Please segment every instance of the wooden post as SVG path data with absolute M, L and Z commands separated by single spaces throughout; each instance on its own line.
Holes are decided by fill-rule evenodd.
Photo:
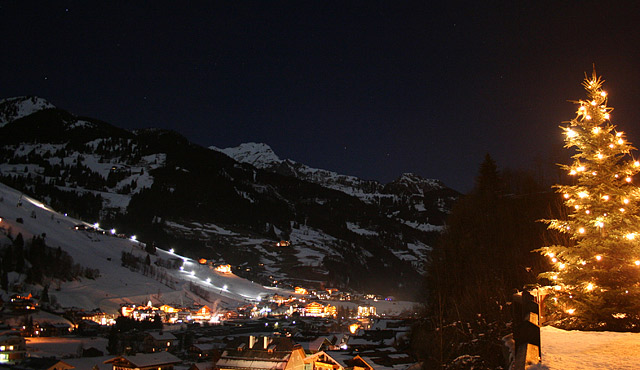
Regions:
M 513 294 L 513 336 L 515 344 L 515 357 L 513 367 L 514 370 L 525 370 L 527 366 L 539 363 L 541 360 L 541 349 L 539 313 L 539 306 L 537 301 L 528 291 L 520 293 Z

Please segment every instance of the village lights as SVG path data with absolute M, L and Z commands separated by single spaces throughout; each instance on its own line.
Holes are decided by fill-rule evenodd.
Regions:
M 206 282 L 210 284 L 211 282 L 211 278 L 207 278 L 206 281 Z
M 110 231 L 111 235 L 115 235 L 116 233 L 116 229 L 111 229 Z
M 596 255 L 595 258 L 597 261 L 601 261 L 602 260 L 602 256 L 600 255 Z
M 169 253 L 173 253 L 172 254 L 175 252 L 173 248 L 172 247 L 169 251 Z
M 136 241 L 137 239 L 136 235 L 133 235 L 129 238 L 133 241 Z
M 571 308 L 569 309 L 567 309 L 566 312 L 567 313 L 571 315 L 573 315 L 575 313 L 575 309 Z
M 588 283 L 587 287 L 586 285 L 586 290 L 588 291 L 592 291 L 595 287 L 593 283 Z

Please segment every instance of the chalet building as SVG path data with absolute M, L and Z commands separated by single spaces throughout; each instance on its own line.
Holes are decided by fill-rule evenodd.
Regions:
M 304 316 L 319 317 L 326 317 L 335 316 L 337 312 L 336 307 L 331 305 L 324 305 L 318 302 L 313 301 L 315 302 L 311 302 L 304 307 L 303 312 Z
M 29 311 L 38 309 L 38 304 L 32 299 L 32 295 L 29 293 L 27 296 L 15 294 L 11 296 L 10 300 L 7 305 L 11 310 L 19 312 L 25 311 Z
M 296 339 L 296 342 L 302 346 L 306 353 L 314 354 L 321 351 L 336 349 L 333 344 L 332 340 L 335 340 L 335 337 L 319 336 L 321 337 L 314 338 L 310 340 L 305 341 L 301 341 Z
M 45 337 L 57 337 L 67 335 L 71 332 L 73 328 L 71 324 L 67 323 L 42 323 L 40 326 L 40 331 L 39 335 Z
M 199 361 L 210 360 L 215 363 L 219 359 L 221 354 L 224 349 L 225 345 L 222 343 L 195 343 L 190 346 L 188 350 L 189 358 Z
M 215 365 L 211 362 L 199 362 L 191 365 L 188 370 L 215 370 Z
M 327 353 L 331 358 L 337 362 L 346 370 L 387 370 L 391 369 L 398 370 L 419 370 L 422 366 L 413 357 L 405 353 L 395 351 L 395 349 L 387 347 L 370 351 L 366 351 L 355 355 L 353 353 L 344 351 L 328 351 Z
M 366 317 L 375 316 L 377 315 L 376 311 L 376 307 L 372 305 L 361 305 L 359 306 L 358 307 L 358 317 Z
M 148 332 L 143 341 L 143 351 L 148 353 L 151 352 L 174 351 L 178 344 L 178 340 L 172 333 L 164 331 L 152 331 Z
M 96 322 L 91 320 L 80 320 L 77 325 L 77 330 L 80 335 L 87 336 L 97 336 L 99 332 L 105 331 L 103 326 Z
M 4 330 L 0 332 L 0 364 L 16 364 L 22 362 L 26 356 L 26 344 L 25 340 L 17 330 Z
M 305 370 L 344 370 L 345 368 L 337 361 L 325 352 L 321 351 L 309 356 L 304 359 L 305 365 Z
M 305 353 L 303 349 L 300 345 L 294 345 L 290 338 L 275 338 L 250 336 L 248 339 L 245 339 L 234 347 L 229 347 L 222 353 L 221 357 L 217 362 L 215 367 L 219 370 L 260 370 L 264 369 L 277 370 L 305 370 Z
M 211 309 L 207 306 L 205 305 L 201 305 L 203 306 L 198 306 L 194 307 L 191 311 L 191 316 L 192 320 L 203 321 L 207 321 L 211 319 L 211 315 L 212 313 Z
M 13 367 L 13 369 L 18 370 L 28 369 L 31 370 L 70 370 L 75 368 L 66 362 L 55 358 L 27 358 L 20 364 Z
M 103 362 L 106 364 L 111 364 L 113 370 L 173 370 L 175 365 L 180 364 L 182 361 L 177 357 L 168 352 L 157 352 L 157 353 L 126 355 L 116 357 Z

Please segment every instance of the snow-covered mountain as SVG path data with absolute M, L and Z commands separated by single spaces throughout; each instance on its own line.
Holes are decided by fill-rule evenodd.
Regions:
M 387 184 L 382 184 L 373 180 L 364 180 L 354 176 L 340 174 L 328 170 L 313 168 L 304 164 L 288 159 L 280 159 L 268 144 L 251 142 L 238 145 L 240 146 L 221 149 L 214 146 L 208 148 L 225 154 L 239 162 L 247 163 L 259 168 L 286 176 L 290 176 L 336 190 L 358 198 L 367 203 L 385 207 L 390 217 L 397 217 L 401 211 L 411 209 L 415 211 L 413 215 L 408 215 L 409 219 L 402 220 L 405 224 L 433 230 L 443 223 L 443 216 L 447 214 L 452 204 L 457 199 L 458 194 L 445 186 L 441 181 L 433 179 L 425 179 L 418 175 L 410 173 L 403 174 L 397 179 Z M 428 208 L 440 210 L 440 215 L 429 212 Z
M 354 176 L 339 174 L 333 171 L 322 169 L 313 168 L 304 164 L 288 159 L 280 159 L 270 146 L 264 143 L 250 143 L 242 143 L 240 146 L 221 149 L 211 145 L 210 149 L 224 153 L 238 162 L 247 163 L 259 168 L 287 176 L 293 176 L 299 179 L 314 183 L 352 195 L 370 203 L 376 202 L 380 199 L 394 195 L 391 189 L 396 190 L 405 195 L 417 195 L 424 196 L 426 192 L 445 189 L 441 181 L 432 179 L 425 179 L 415 174 L 407 173 L 386 186 L 374 180 L 364 180 Z
M 29 115 L 41 110 L 51 108 L 55 108 L 55 106 L 44 99 L 33 96 L 24 96 L 20 97 L 16 97 L 0 100 L 0 128 L 8 123 Z
M 236 274 L 265 285 L 292 286 L 303 283 L 311 288 L 325 286 L 409 297 L 418 289 L 430 248 L 443 226 L 445 217 L 458 194 L 435 181 L 407 174 L 386 185 L 309 167 L 289 160 L 281 160 L 263 144 L 245 148 L 242 163 L 222 153 L 195 145 L 177 133 L 158 129 L 127 131 L 92 118 L 80 117 L 56 108 L 44 108 L 27 115 L 6 115 L 15 118 L 0 128 L 0 181 L 44 201 L 69 216 L 97 222 L 126 233 L 136 233 L 142 240 L 155 242 L 161 247 L 175 247 L 185 256 L 231 263 Z M 22 99 L 6 99 L 15 106 L 6 105 L 6 111 L 21 112 Z M 288 247 L 278 246 L 279 241 L 287 241 Z M 266 168 L 270 162 L 280 170 Z
M 247 163 L 259 168 L 272 172 L 287 176 L 292 176 L 302 180 L 314 183 L 355 196 L 369 202 L 373 201 L 372 196 L 382 189 L 381 185 L 375 181 L 363 180 L 354 176 L 342 175 L 332 171 L 314 168 L 288 159 L 283 160 L 278 157 L 269 145 L 262 143 L 243 143 L 236 147 L 221 149 L 211 145 L 210 149 L 224 153 L 238 162 Z

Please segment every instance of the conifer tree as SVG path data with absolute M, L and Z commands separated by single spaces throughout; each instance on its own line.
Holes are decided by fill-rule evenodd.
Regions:
M 572 164 L 560 166 L 568 172 L 572 184 L 555 186 L 564 201 L 568 216 L 564 219 L 545 220 L 551 230 L 559 231 L 569 237 L 564 245 L 551 245 L 538 250 L 550 259 L 554 270 L 539 275 L 553 285 L 552 296 L 548 301 L 559 312 L 567 327 L 618 330 L 640 329 L 640 198 L 640 190 L 634 183 L 634 177 L 640 170 L 640 162 L 632 158 L 633 147 L 611 121 L 611 108 L 607 106 L 607 94 L 602 89 L 603 81 L 594 72 L 593 76 L 584 80 L 583 85 L 587 93 L 587 99 L 576 102 L 578 106 L 576 117 L 561 127 L 565 135 L 565 148 L 575 148 Z

